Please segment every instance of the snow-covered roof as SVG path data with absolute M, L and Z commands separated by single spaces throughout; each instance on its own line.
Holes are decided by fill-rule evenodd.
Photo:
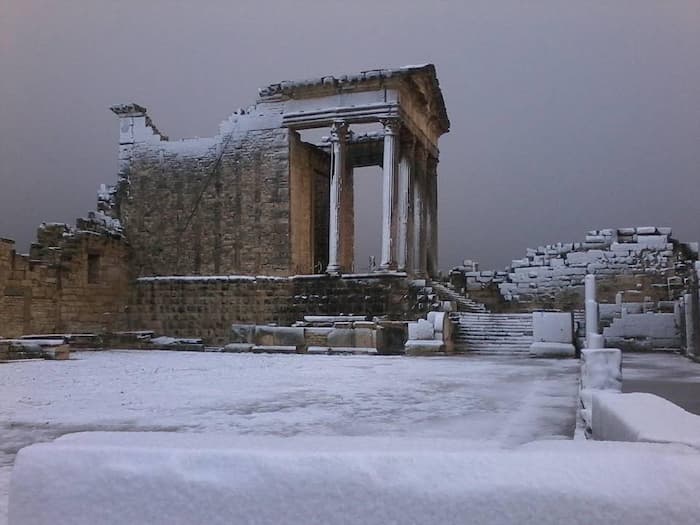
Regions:
M 450 124 L 443 97 L 436 74 L 436 70 L 433 64 L 411 65 L 396 68 L 367 70 L 358 73 L 335 76 L 330 75 L 303 80 L 293 81 L 286 80 L 277 83 L 273 83 L 259 89 L 259 96 L 262 101 L 281 97 L 292 98 L 306 98 L 322 96 L 346 89 L 374 89 L 377 85 L 396 84 L 400 82 L 406 82 L 415 86 L 416 90 L 423 91 L 428 98 L 428 104 L 437 114 L 443 132 L 448 132 Z

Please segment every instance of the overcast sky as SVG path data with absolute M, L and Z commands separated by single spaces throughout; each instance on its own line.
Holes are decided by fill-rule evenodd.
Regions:
M 440 266 L 446 269 L 467 257 L 481 261 L 483 268 L 502 267 L 529 248 L 548 242 L 581 240 L 587 229 L 635 225 L 669 225 L 681 241 L 700 240 L 700 0 L 612 0 L 362 1 L 133 0 L 0 0 L 0 236 L 14 238 L 25 251 L 40 221 L 70 221 L 94 207 L 98 184 L 116 182 L 118 126 L 108 107 L 114 103 L 134 101 L 146 106 L 157 126 L 172 138 L 213 135 L 228 114 L 255 101 L 258 87 L 277 81 L 429 62 L 435 63 L 453 129 L 441 139 L 439 172 Z M 360 257 L 364 259 L 379 242 L 378 171 L 368 170 L 358 177 Z

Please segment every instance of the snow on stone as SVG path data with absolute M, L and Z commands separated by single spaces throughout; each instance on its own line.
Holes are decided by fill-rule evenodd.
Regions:
M 409 524 L 599 524 L 636 525 L 641 523 L 696 524 L 700 509 L 696 488 L 700 485 L 700 455 L 684 447 L 618 443 L 544 442 L 504 451 L 452 440 L 421 440 L 382 438 L 233 438 L 225 436 L 129 433 L 125 434 L 71 435 L 50 444 L 38 444 L 20 451 L 12 481 L 10 515 L 11 525 L 148 523 L 152 525 L 187 523 L 227 524 L 231 522 L 265 524 L 358 523 L 366 525 L 394 523 Z
M 694 447 L 700 451 L 700 416 L 688 412 L 664 398 L 649 393 L 634 393 L 620 394 L 604 392 L 593 393 L 592 420 L 593 438 L 614 441 L 635 441 L 659 443 L 679 443 Z
M 150 339 L 151 344 L 166 346 L 177 345 L 183 345 L 202 344 L 202 338 L 177 338 L 166 336 L 160 336 Z

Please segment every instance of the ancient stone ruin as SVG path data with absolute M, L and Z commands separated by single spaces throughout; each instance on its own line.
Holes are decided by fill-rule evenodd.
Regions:
M 433 64 L 274 84 L 261 88 L 255 105 L 237 111 L 221 125 L 217 137 L 171 141 L 153 124 L 144 107 L 131 103 L 111 107 L 119 120 L 119 173 L 116 185 L 100 190 L 98 210 L 74 229 L 58 224 L 48 229 L 56 235 L 41 234 L 29 257 L 17 256 L 8 240 L 0 264 L 0 288 L 4 289 L 3 308 L 12 312 L 0 327 L 0 335 L 8 337 L 34 332 L 101 331 L 152 329 L 177 336 L 200 336 L 210 343 L 228 342 L 231 323 L 274 323 L 290 325 L 308 315 L 358 314 L 392 320 L 414 317 L 409 280 L 437 275 L 437 186 L 438 138 L 449 129 L 449 122 Z M 382 249 L 378 272 L 355 275 L 353 168 L 381 165 L 383 176 Z M 328 136 L 314 143 L 303 141 L 300 133 L 310 129 L 322 129 Z M 366 124 L 381 124 L 380 132 L 361 133 Z M 101 230 L 91 227 L 97 221 L 105 227 Z
M 481 271 L 473 259 L 452 270 L 446 283 L 438 276 L 437 193 L 438 140 L 451 127 L 433 64 L 271 84 L 259 90 L 257 102 L 225 119 L 215 137 L 171 141 L 156 127 L 144 107 L 134 103 L 112 106 L 119 123 L 119 171 L 115 185 L 99 188 L 97 209 L 73 226 L 43 223 L 28 255 L 18 255 L 11 240 L 0 240 L 0 337 L 66 335 L 66 339 L 86 341 L 92 333 L 94 344 L 169 346 L 175 343 L 192 350 L 214 345 L 234 351 L 270 351 L 348 353 L 514 352 L 565 344 L 568 353 L 585 335 L 583 284 L 586 274 L 597 275 L 602 333 L 624 347 L 700 348 L 697 342 L 697 244 L 673 240 L 670 227 L 640 227 L 590 231 L 583 242 L 560 243 L 534 248 L 503 271 Z M 382 170 L 381 256 L 375 272 L 355 274 L 354 169 L 378 165 Z M 531 312 L 572 312 L 576 326 L 562 327 L 569 340 L 539 340 Z

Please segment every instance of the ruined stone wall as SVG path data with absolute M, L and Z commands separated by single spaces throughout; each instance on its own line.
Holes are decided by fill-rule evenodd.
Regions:
M 280 325 L 290 325 L 305 315 L 333 315 L 357 313 L 373 316 L 389 315 L 393 320 L 410 317 L 407 280 L 401 276 L 335 277 L 320 275 L 287 278 L 279 277 L 216 276 L 202 277 L 167 277 L 141 278 L 137 280 L 132 304 L 129 309 L 129 327 L 134 330 L 154 330 L 160 333 L 178 337 L 202 337 L 207 344 L 222 344 L 230 341 L 230 324 L 257 324 L 276 323 Z
M 684 280 L 689 274 L 697 257 L 697 247 L 694 243 L 684 244 L 672 238 L 670 228 L 642 227 L 590 231 L 582 243 L 559 243 L 528 250 L 526 258 L 513 260 L 511 266 L 504 271 L 469 271 L 465 268 L 457 267 L 451 273 L 451 281 L 457 288 L 464 289 L 472 299 L 485 303 L 493 311 L 532 311 L 540 309 L 555 309 L 570 310 L 583 308 L 584 278 L 587 273 L 596 274 L 599 301 L 614 303 L 618 292 L 624 292 L 626 301 L 660 301 L 678 298 L 684 288 Z
M 173 142 L 163 140 L 133 143 L 122 155 L 128 155 L 116 193 L 118 200 L 117 211 L 132 249 L 132 276 L 169 275 L 217 275 L 221 273 L 287 275 L 291 271 L 289 181 L 289 133 L 287 129 L 257 129 L 224 133 L 213 139 L 192 140 Z
M 121 238 L 85 230 L 75 231 L 62 224 L 43 225 L 29 255 L 20 255 L 15 252 L 14 242 L 6 239 L 0 240 L 0 337 L 12 337 L 33 333 L 54 333 L 102 331 L 126 327 L 125 309 L 128 302 L 127 253 L 125 243 Z

